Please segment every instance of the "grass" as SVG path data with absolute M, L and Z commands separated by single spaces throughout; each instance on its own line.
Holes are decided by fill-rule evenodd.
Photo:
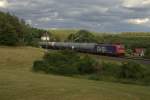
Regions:
M 129 85 L 113 83 L 102 82 L 86 80 L 87 79 L 80 79 L 68 77 L 50 75 L 46 75 L 41 73 L 35 73 L 31 71 L 33 61 L 39 59 L 43 56 L 43 50 L 35 48 L 27 47 L 18 47 L 14 48 L 8 47 L 0 47 L 0 100 L 149 100 L 150 98 L 150 87 L 139 86 L 135 85 Z

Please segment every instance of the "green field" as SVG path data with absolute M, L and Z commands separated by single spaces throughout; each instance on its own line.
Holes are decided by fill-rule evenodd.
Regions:
M 33 61 L 39 59 L 43 56 L 44 51 L 41 49 L 34 48 L 28 47 L 18 47 L 14 48 L 8 47 L 0 47 L 0 100 L 149 100 L 150 98 L 150 87 L 139 86 L 135 85 L 128 85 L 122 84 L 93 81 L 82 79 L 68 77 L 49 75 L 35 73 L 31 71 Z

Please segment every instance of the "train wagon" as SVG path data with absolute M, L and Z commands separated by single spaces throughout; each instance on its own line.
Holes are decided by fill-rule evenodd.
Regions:
M 125 54 L 125 49 L 124 45 L 120 44 L 97 44 L 96 46 L 97 50 L 96 50 L 98 54 L 110 55 L 119 56 L 124 56 Z
M 124 56 L 125 52 L 125 50 L 124 45 L 120 44 L 105 44 L 89 43 L 77 43 L 65 42 L 67 43 L 63 42 L 41 42 L 40 44 L 43 48 L 52 49 L 60 49 L 58 50 L 68 49 L 77 51 L 82 52 L 91 53 L 105 55 L 109 55 L 120 56 Z

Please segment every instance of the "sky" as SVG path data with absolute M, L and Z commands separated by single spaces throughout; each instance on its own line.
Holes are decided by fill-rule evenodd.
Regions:
M 34 27 L 46 29 L 68 28 L 73 29 L 85 29 L 93 31 L 104 32 L 145 32 L 150 31 L 150 0 L 0 0 L 0 11 L 5 11 L 5 12 L 9 11 L 12 14 L 14 14 L 20 18 L 24 19 L 27 23 Z

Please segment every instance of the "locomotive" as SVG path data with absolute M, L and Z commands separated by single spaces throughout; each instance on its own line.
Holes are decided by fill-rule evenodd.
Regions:
M 43 48 L 50 49 L 62 50 L 67 49 L 76 51 L 81 52 L 96 54 L 102 55 L 115 56 L 124 56 L 125 54 L 125 46 L 122 44 L 107 44 L 91 43 L 80 43 L 64 42 L 40 42 L 40 46 Z

